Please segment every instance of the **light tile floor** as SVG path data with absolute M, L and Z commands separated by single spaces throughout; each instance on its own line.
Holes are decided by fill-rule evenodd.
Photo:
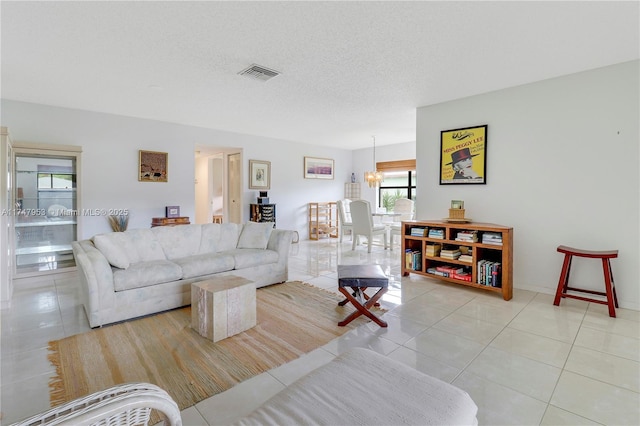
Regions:
M 340 245 L 336 240 L 304 241 L 292 245 L 290 260 L 290 279 L 303 281 L 337 292 L 337 264 L 379 263 L 391 278 L 390 287 L 382 302 L 389 328 L 383 329 L 372 323 L 366 324 L 289 363 L 255 377 L 183 411 L 184 425 L 225 425 L 242 416 L 307 372 L 330 361 L 334 356 L 352 347 L 367 347 L 466 390 L 479 407 L 478 420 L 481 425 L 558 425 L 581 424 L 640 425 L 640 312 L 618 308 L 616 319 L 609 318 L 605 306 L 567 299 L 558 307 L 553 306 L 551 295 L 515 289 L 513 299 L 507 303 L 497 294 L 443 283 L 416 275 L 400 277 L 400 248 L 391 251 L 375 245 L 370 255 L 362 245 L 352 252 L 348 238 Z M 54 370 L 46 358 L 46 342 L 89 330 L 80 302 L 76 273 L 68 273 L 17 283 L 11 308 L 1 311 L 1 394 L 2 424 L 7 424 L 49 408 L 48 382 Z

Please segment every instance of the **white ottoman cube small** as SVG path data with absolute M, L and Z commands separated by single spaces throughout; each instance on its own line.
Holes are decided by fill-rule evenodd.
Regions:
M 201 335 L 215 342 L 249 329 L 255 326 L 257 322 L 256 313 L 256 290 L 254 282 L 244 278 L 235 276 L 223 276 L 191 284 L 191 327 Z

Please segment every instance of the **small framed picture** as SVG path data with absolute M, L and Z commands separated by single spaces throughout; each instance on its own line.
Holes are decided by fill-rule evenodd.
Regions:
M 253 160 L 249 160 L 249 189 L 270 189 L 270 161 Z
M 451 203 L 451 209 L 463 209 L 464 207 L 464 201 L 460 200 L 452 200 Z
M 173 218 L 180 217 L 180 207 L 178 206 L 166 206 L 166 217 L 169 218 Z
M 168 182 L 168 153 L 162 152 L 149 151 L 139 150 L 139 161 L 138 180 L 142 182 Z
M 304 157 L 304 179 L 334 179 L 334 160 L 332 159 L 309 157 Z

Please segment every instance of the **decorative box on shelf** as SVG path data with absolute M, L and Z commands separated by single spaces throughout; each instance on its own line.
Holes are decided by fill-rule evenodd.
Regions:
M 162 226 L 188 225 L 190 222 L 189 217 L 157 217 L 152 219 L 151 227 Z

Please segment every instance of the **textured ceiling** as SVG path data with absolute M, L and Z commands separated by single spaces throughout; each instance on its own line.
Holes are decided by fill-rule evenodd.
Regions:
M 415 141 L 415 108 L 639 58 L 639 2 L 432 2 L 146 2 L 1 2 L 1 84 L 2 98 L 166 121 L 288 140 L 354 149 L 369 147 L 374 134 L 378 145 Z M 265 83 L 236 74 L 253 63 L 277 70 L 283 74 Z

